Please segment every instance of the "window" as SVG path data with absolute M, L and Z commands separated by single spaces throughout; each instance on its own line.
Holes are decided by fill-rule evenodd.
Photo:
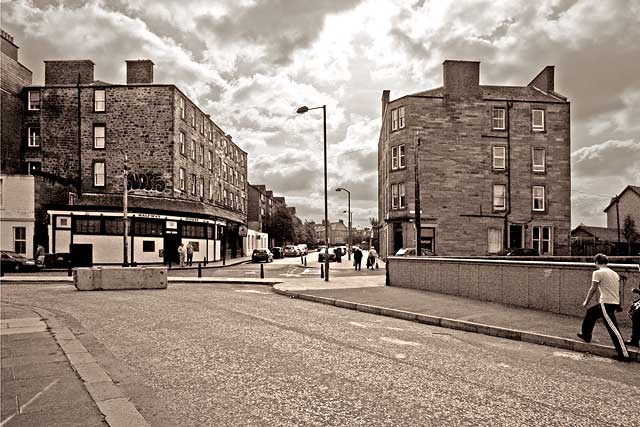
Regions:
M 240 201 L 239 195 L 237 193 L 235 196 L 235 205 L 236 209 L 241 210 Z
M 493 210 L 505 210 L 506 206 L 506 186 L 502 184 L 495 184 L 493 187 Z
M 73 224 L 74 228 L 74 233 L 81 234 L 101 234 L 101 218 L 96 218 L 88 217 L 86 218 L 74 218 Z
M 200 125 L 200 133 L 203 134 L 204 134 L 205 122 L 205 116 L 203 115 L 201 116 Z
M 399 204 L 398 208 L 401 209 L 405 208 L 406 206 L 405 183 L 400 183 L 399 182 L 398 187 Z
M 143 243 L 142 248 L 143 252 L 155 252 L 155 241 L 153 241 L 143 240 Z
M 405 127 L 405 107 L 403 106 L 398 109 L 398 128 L 401 129 Z
M 243 190 L 245 189 L 244 182 L 244 175 L 242 173 L 239 175 L 240 179 L 240 186 Z M 269 201 L 271 205 L 271 198 Z
M 208 151 L 207 156 L 207 166 L 210 171 L 214 170 L 213 169 L 213 155 L 211 151 Z
M 492 113 L 492 130 L 506 130 L 506 110 L 503 108 L 493 108 Z
M 234 184 L 237 186 L 239 182 L 238 174 L 237 170 L 234 170 Z
M 183 223 L 181 227 L 182 235 L 183 237 L 202 238 L 206 238 L 206 226 L 201 224 L 193 224 Z M 195 242 L 190 242 L 194 248 L 194 252 L 197 252 L 196 248 L 194 244 Z
M 14 227 L 14 252 L 21 254 L 26 254 L 26 227 Z
M 196 128 L 196 110 L 194 106 L 192 109 L 191 124 L 194 129 Z
M 192 140 L 191 142 L 190 149 L 191 159 L 194 161 L 196 161 L 196 144 L 195 140 Z
M 506 147 L 502 146 L 493 146 L 493 170 L 502 170 L 506 169 Z
M 40 147 L 40 128 L 38 127 L 29 127 L 28 130 L 28 147 Z
M 533 172 L 545 172 L 546 166 L 546 155 L 545 148 L 538 148 L 534 147 L 532 151 L 532 156 Z
M 228 172 L 227 165 L 225 164 L 223 164 L 223 178 L 226 182 L 228 179 Z
M 113 235 L 118 235 L 122 236 L 124 233 L 124 222 L 122 218 L 104 218 L 104 234 Z
M 197 184 L 196 179 L 197 179 L 195 174 L 192 174 L 191 177 L 191 193 L 192 195 L 196 195 L 197 188 Z
M 208 124 L 208 129 L 207 133 L 208 135 L 208 139 L 209 141 L 213 141 L 213 128 L 211 123 Z
M 180 168 L 179 173 L 179 189 L 183 191 L 185 190 L 185 170 L 184 168 Z
M 184 120 L 186 115 L 185 100 L 185 99 L 181 97 L 180 100 L 180 118 Z
M 223 193 L 222 185 L 220 182 L 218 185 L 218 202 L 221 203 L 222 203 L 222 199 Z
M 533 211 L 545 211 L 545 186 L 533 186 L 532 197 L 533 201 Z
M 392 195 L 391 200 L 392 198 L 392 209 L 397 209 L 398 207 L 398 185 L 396 184 L 392 184 L 391 187 L 391 191 Z
M 150 219 L 137 219 L 134 223 L 134 234 L 137 236 L 163 236 L 163 221 L 159 221 Z
M 223 174 L 222 169 L 223 165 L 222 161 L 222 157 L 218 156 L 218 176 L 222 176 Z
M 545 111 L 540 109 L 533 109 L 532 112 L 532 130 L 535 131 L 544 131 L 545 129 Z
M 551 226 L 534 226 L 532 232 L 532 244 L 533 248 L 537 250 L 540 255 L 551 255 Z
M 406 167 L 405 158 L 405 146 L 403 145 L 399 145 L 398 148 L 398 162 L 399 168 L 404 168 Z
M 204 145 L 200 145 L 199 150 L 198 157 L 198 161 L 203 167 L 204 165 L 204 154 L 205 150 Z
M 260 208 L 260 214 L 263 218 L 265 216 L 265 212 L 264 208 Z
M 179 146 L 180 154 L 185 155 L 185 133 L 181 131 L 180 130 L 179 137 Z
M 41 95 L 40 91 L 29 91 L 28 94 L 28 110 L 40 110 L 41 103 L 40 99 Z
M 41 169 L 41 162 L 36 162 L 31 161 L 27 162 L 27 173 L 28 175 L 32 175 L 33 171 L 40 171 Z
M 94 125 L 94 141 L 93 148 L 96 149 L 105 149 L 105 139 L 106 132 L 105 125 Z
M 223 201 L 224 205 L 227 205 L 227 191 L 225 188 L 223 191 Z
M 104 112 L 106 109 L 106 93 L 105 89 L 95 89 L 94 92 L 94 111 L 97 112 Z
M 398 146 L 394 146 L 393 148 L 392 146 L 392 156 L 391 169 L 394 170 L 398 169 Z
M 391 110 L 391 117 L 392 115 L 391 123 L 391 127 L 392 131 L 404 128 L 405 126 L 405 106 L 395 109 Z
M 199 195 L 200 197 L 204 197 L 204 178 L 200 178 L 199 187 Z
M 105 161 L 96 161 L 93 165 L 93 183 L 94 187 L 105 187 Z
M 499 252 L 502 248 L 502 230 L 498 228 L 488 228 L 488 253 L 493 254 Z
M 68 204 L 71 205 L 75 205 L 77 198 L 77 194 L 72 192 L 69 192 L 68 195 Z
M 209 180 L 209 200 L 212 201 L 213 199 L 213 192 L 214 194 L 213 187 L 213 179 Z

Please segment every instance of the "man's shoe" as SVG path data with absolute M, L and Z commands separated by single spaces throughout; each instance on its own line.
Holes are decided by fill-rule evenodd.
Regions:
M 630 340 L 629 341 L 625 341 L 625 345 L 628 346 L 640 347 L 640 342 L 634 342 Z
M 577 337 L 584 341 L 585 342 L 590 344 L 591 338 L 587 338 L 581 333 L 577 333 Z

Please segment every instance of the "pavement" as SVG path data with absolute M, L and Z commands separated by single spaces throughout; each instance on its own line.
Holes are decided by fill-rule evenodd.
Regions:
M 0 426 L 105 426 L 145 426 L 149 425 L 118 385 L 100 365 L 66 325 L 53 314 L 40 308 L 31 309 L 3 304 L 1 313 L 2 389 L 2 403 Z M 574 337 L 581 324 L 580 318 L 429 292 L 385 286 L 384 264 L 380 262 L 380 274 L 344 275 L 330 275 L 329 282 L 315 276 L 307 279 L 241 279 L 225 278 L 169 277 L 169 283 L 186 282 L 236 283 L 271 285 L 278 294 L 343 308 L 431 325 L 609 357 L 616 355 L 604 326 L 599 322 L 596 326 L 592 343 L 587 344 Z M 67 283 L 73 279 L 65 276 L 21 276 L 4 276 L 2 283 Z M 352 264 L 344 262 L 331 264 L 331 272 L 352 270 Z M 640 362 L 640 348 L 628 347 L 632 361 Z M 630 325 L 626 321 L 620 330 L 625 338 L 630 337 Z M 307 268 L 318 268 L 317 263 L 310 263 Z M 242 259 L 226 266 L 247 262 Z

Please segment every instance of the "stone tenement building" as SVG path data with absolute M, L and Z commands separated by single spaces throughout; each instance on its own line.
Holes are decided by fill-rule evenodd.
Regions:
M 248 205 L 247 218 L 250 229 L 260 232 L 266 232 L 267 228 L 266 224 L 279 206 L 286 207 L 285 197 L 278 197 L 273 195 L 273 191 L 267 190 L 265 185 L 260 185 L 248 184 Z M 274 236 L 269 236 L 269 247 L 275 246 Z
M 554 91 L 554 67 L 548 66 L 526 86 L 488 86 L 479 84 L 479 62 L 446 60 L 443 65 L 443 86 L 390 101 L 388 89 L 382 92 L 382 127 L 380 132 L 378 157 L 379 185 L 380 244 L 383 256 L 393 255 L 400 247 L 415 247 L 415 179 L 419 176 L 421 246 L 441 255 L 485 256 L 509 247 L 533 247 L 542 254 L 569 255 L 570 213 L 570 105 L 566 98 Z
M 66 204 L 48 204 L 48 252 L 73 252 L 96 263 L 123 263 L 123 216 L 124 172 L 127 168 L 128 214 L 130 219 L 129 262 L 143 263 L 176 262 L 178 244 L 191 242 L 194 249 L 194 261 L 211 260 L 242 255 L 241 231 L 246 223 L 247 197 L 246 193 L 247 155 L 211 118 L 174 85 L 153 83 L 153 62 L 146 60 L 126 61 L 126 84 L 113 84 L 94 80 L 94 63 L 89 60 L 45 61 L 45 81 L 43 86 L 26 86 L 21 93 L 24 114 L 19 163 L 14 158 L 12 165 L 37 175 L 53 176 L 71 183 Z

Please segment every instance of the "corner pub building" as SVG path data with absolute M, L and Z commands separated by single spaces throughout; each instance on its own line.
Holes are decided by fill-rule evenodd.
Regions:
M 128 241 L 128 263 L 178 263 L 178 244 L 191 242 L 194 249 L 193 261 L 211 261 L 242 256 L 242 236 L 246 223 L 247 195 L 247 153 L 238 147 L 229 136 L 173 84 L 153 84 L 153 63 L 149 60 L 126 61 L 126 84 L 112 84 L 94 80 L 94 63 L 89 60 L 45 61 L 45 86 L 27 86 L 23 91 L 25 105 L 23 161 L 31 174 L 70 182 L 67 204 L 45 204 L 48 226 L 48 253 L 69 252 L 76 265 L 101 264 L 121 264 L 124 260 L 124 233 L 123 208 L 125 184 L 127 188 L 129 230 Z

